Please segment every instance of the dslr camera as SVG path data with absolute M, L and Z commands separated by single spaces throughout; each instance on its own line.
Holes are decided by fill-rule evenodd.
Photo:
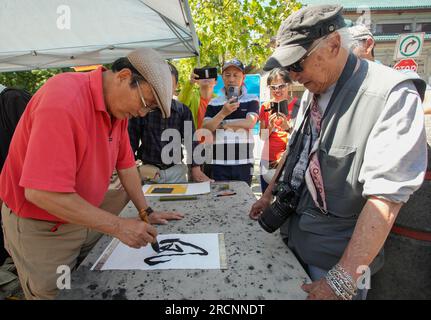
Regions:
M 275 197 L 275 201 L 267 208 L 263 212 L 259 218 L 258 221 L 261 227 L 267 232 L 272 233 L 281 227 L 281 226 L 291 215 L 295 213 L 299 200 L 299 196 L 297 196 L 297 193 L 292 190 L 286 182 L 282 181 L 277 184 L 272 193 Z

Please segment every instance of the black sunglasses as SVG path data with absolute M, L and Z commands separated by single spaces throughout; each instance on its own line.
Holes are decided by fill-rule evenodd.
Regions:
M 292 71 L 298 73 L 303 72 L 304 70 L 302 66 L 303 62 L 316 50 L 323 41 L 323 40 L 327 38 L 327 35 L 319 40 L 318 41 L 312 49 L 305 53 L 305 55 L 300 59 L 296 62 L 290 65 L 285 67 L 288 73 Z
M 296 62 L 284 68 L 288 71 L 286 72 L 290 72 L 292 71 L 298 73 L 302 72 L 303 71 L 303 67 L 301 65 L 305 59 L 304 57 L 302 58 Z

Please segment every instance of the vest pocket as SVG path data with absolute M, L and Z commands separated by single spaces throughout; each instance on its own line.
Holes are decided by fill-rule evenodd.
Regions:
M 357 218 L 338 218 L 325 215 L 317 212 L 317 209 L 308 209 L 300 214 L 299 221 L 299 228 L 303 231 L 330 238 L 335 238 L 350 239 L 357 221 Z
M 330 217 L 317 213 L 311 211 L 304 213 L 299 216 L 298 226 L 299 230 L 295 234 L 296 236 L 294 240 L 300 247 L 300 255 L 309 263 L 315 262 L 318 265 L 331 267 L 338 261 L 343 254 L 353 233 L 357 220 L 355 219 L 346 219 Z
M 333 146 L 326 150 L 321 146 L 319 158 L 324 186 L 325 194 L 332 195 L 343 196 L 351 194 L 353 191 L 355 167 L 355 163 L 356 147 L 344 146 Z

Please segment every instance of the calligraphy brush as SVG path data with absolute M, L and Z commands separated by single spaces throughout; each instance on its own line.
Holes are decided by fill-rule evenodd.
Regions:
M 146 211 L 146 209 L 143 209 L 139 210 L 139 216 L 141 219 L 143 221 L 149 224 L 150 224 L 149 220 L 148 219 L 148 215 Z M 151 246 L 155 252 L 159 253 L 160 251 L 159 242 L 158 244 L 157 237 L 153 243 L 151 243 Z

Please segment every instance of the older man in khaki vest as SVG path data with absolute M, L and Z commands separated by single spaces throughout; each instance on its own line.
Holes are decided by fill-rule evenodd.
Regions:
M 420 186 L 424 178 L 427 162 L 423 111 L 421 105 L 425 85 L 423 81 L 369 61 L 359 59 L 349 51 L 350 34 L 346 29 L 340 6 L 324 5 L 320 6 L 308 6 L 294 13 L 283 22 L 277 36 L 278 46 L 265 67 L 266 71 L 279 66 L 286 67 L 292 80 L 303 84 L 307 90 L 303 97 L 284 166 L 279 166 L 283 173 L 275 188 L 275 201 L 271 205 L 271 193 L 275 185 L 275 179 L 261 199 L 252 206 L 250 217 L 258 220 L 265 230 L 272 232 L 281 227 L 281 233 L 288 246 L 293 250 L 308 272 L 313 282 L 302 286 L 310 299 L 365 299 L 369 283 L 369 276 L 381 268 L 383 263 L 382 248 L 401 207 Z

